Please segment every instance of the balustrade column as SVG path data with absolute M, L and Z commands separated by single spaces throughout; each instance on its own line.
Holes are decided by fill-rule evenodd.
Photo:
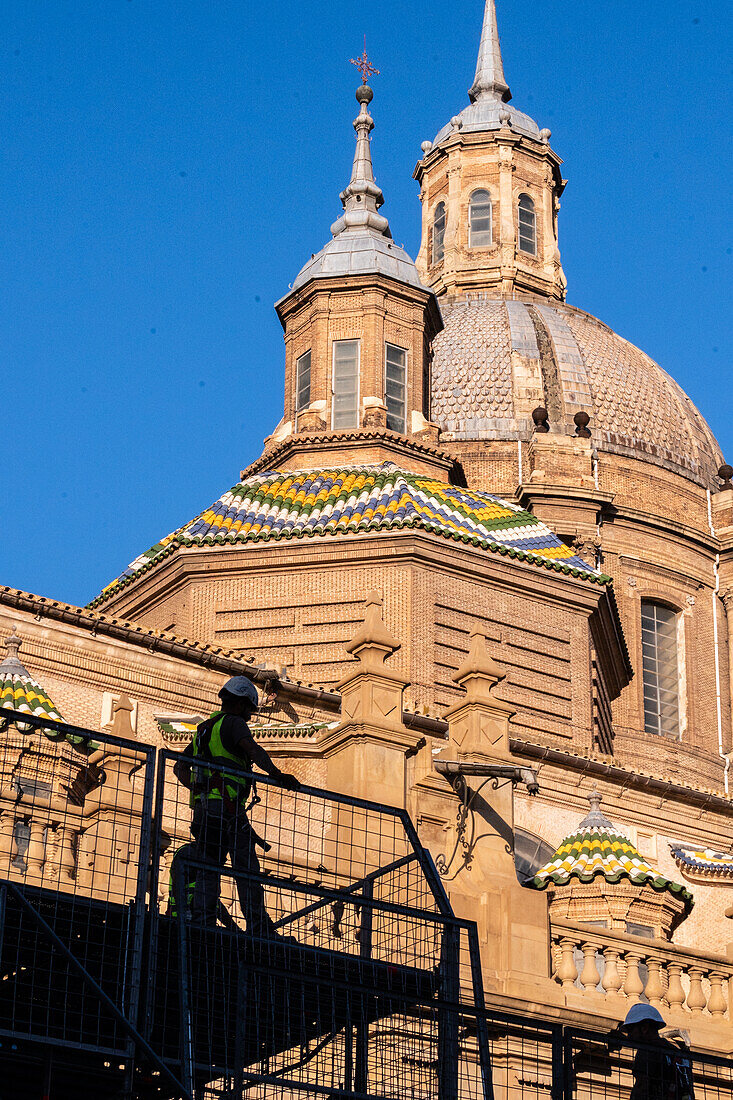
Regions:
M 45 859 L 45 848 L 46 840 L 45 836 L 46 828 L 46 822 L 31 820 L 30 825 L 30 834 L 29 845 L 26 857 L 26 863 L 28 872 L 39 875 L 42 875 Z
M 603 951 L 605 962 L 605 969 L 601 984 L 603 988 L 608 995 L 615 995 L 619 993 L 622 983 L 618 965 L 619 959 L 619 951 L 613 948 L 607 947 Z
M 17 844 L 15 836 L 15 827 L 16 823 L 14 813 L 10 811 L 4 811 L 0 820 L 0 870 L 5 871 L 9 870 L 11 864 L 18 854 Z
M 649 974 L 646 986 L 644 991 L 648 999 L 651 1006 L 660 1009 L 662 1005 L 663 992 L 662 973 L 663 959 L 652 956 L 647 958 L 647 965 Z
M 690 988 L 687 998 L 687 1006 L 693 1014 L 701 1014 L 706 1005 L 706 999 L 702 984 L 702 980 L 704 971 L 697 967 L 689 967 Z
M 584 964 L 580 979 L 583 987 L 586 992 L 595 990 L 600 982 L 600 975 L 596 961 L 596 953 L 597 949 L 595 943 L 587 942 L 582 945 L 582 949 L 584 957 Z
M 61 874 L 62 878 L 68 881 L 73 881 L 75 866 L 74 843 L 75 830 L 71 827 L 66 825 L 60 825 L 57 830 L 58 846 L 58 855 Z
M 561 983 L 563 989 L 572 989 L 578 976 L 578 972 L 574 958 L 575 940 L 567 938 L 560 939 L 561 956 L 561 960 L 557 970 L 557 976 Z
M 632 952 L 626 954 L 626 974 L 623 988 L 625 994 L 632 1003 L 636 1003 L 641 997 L 644 990 L 644 986 L 639 973 L 639 966 L 644 956 Z
M 725 974 L 714 971 L 709 976 L 711 989 L 707 1007 L 710 1013 L 714 1017 L 721 1017 L 725 1015 L 727 1010 L 727 1004 L 724 992 L 724 982 L 727 980 Z
M 669 983 L 667 993 L 667 1001 L 671 1008 L 681 1008 L 685 1000 L 685 993 L 681 981 L 682 965 L 671 962 L 667 966 Z

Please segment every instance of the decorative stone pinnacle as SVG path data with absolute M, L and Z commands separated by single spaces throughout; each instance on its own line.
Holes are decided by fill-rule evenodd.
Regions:
M 383 193 L 375 182 L 370 145 L 370 134 L 374 127 L 374 122 L 368 111 L 368 105 L 373 98 L 373 90 L 365 82 L 356 90 L 356 98 L 360 105 L 360 111 L 353 124 L 356 132 L 356 147 L 350 182 L 340 197 L 345 212 L 331 227 L 332 236 L 336 237 L 344 232 L 372 230 L 383 236 L 392 239 L 388 220 L 377 212 L 384 202 Z
M 5 642 L 5 646 L 8 658 L 18 660 L 18 654 L 22 644 L 22 640 L 18 634 L 14 624 L 11 635 L 6 638 Z
M 580 822 L 579 828 L 612 828 L 612 824 L 605 816 L 600 809 L 600 805 L 603 799 L 598 789 L 594 788 L 587 797 L 591 807 L 590 811 L 586 817 Z
M 29 675 L 19 658 L 18 654 L 22 644 L 22 640 L 17 633 L 15 625 L 13 626 L 11 634 L 5 639 L 6 656 L 0 664 L 2 671 L 7 674 L 28 677 Z
M 722 490 L 729 490 L 733 489 L 733 467 L 726 463 L 719 468 L 718 475 L 722 483 Z
M 505 80 L 498 29 L 495 0 L 486 0 L 482 32 L 476 71 L 474 82 L 469 91 L 469 96 L 472 103 L 484 97 L 491 97 L 507 103 L 512 99 L 510 90 Z
M 400 644 L 387 629 L 382 616 L 383 601 L 378 591 L 373 591 L 366 597 L 366 611 L 363 623 L 350 643 L 346 646 L 347 652 L 354 654 L 362 663 L 383 664 L 385 659 L 400 648 Z
M 112 735 L 128 740 L 135 739 L 136 735 L 132 727 L 132 717 L 135 707 L 127 694 L 123 693 L 112 703 L 112 721 L 109 731 Z
M 486 636 L 480 630 L 475 630 L 471 633 L 469 652 L 462 664 L 452 678 L 455 682 L 465 686 L 468 691 L 471 681 L 479 680 L 484 682 L 488 681 L 492 686 L 504 679 L 506 675 L 501 666 L 488 652 Z

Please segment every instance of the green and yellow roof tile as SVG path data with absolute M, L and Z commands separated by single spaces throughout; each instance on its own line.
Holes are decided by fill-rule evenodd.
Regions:
M 89 606 L 95 607 L 182 547 L 209 546 L 415 528 L 604 585 L 610 579 L 580 558 L 537 518 L 516 505 L 487 493 L 448 485 L 426 476 L 409 473 L 391 464 L 293 472 L 271 471 L 252 476 L 237 484 L 191 522 L 174 531 L 136 559 Z
M 7 725 L 7 719 L 3 719 L 3 711 L 13 711 L 42 719 L 63 723 L 65 720 L 46 691 L 28 671 L 19 659 L 18 655 L 22 642 L 14 629 L 12 634 L 5 640 L 6 656 L 0 665 L 0 729 Z M 83 737 L 69 733 L 43 728 L 44 735 L 53 742 L 66 742 L 77 748 L 90 751 L 95 747 L 94 743 Z M 18 720 L 15 724 L 19 732 L 27 732 L 33 728 L 30 724 Z
M 575 832 L 564 839 L 549 862 L 543 867 L 525 884 L 536 889 L 568 885 L 574 879 L 582 883 L 591 883 L 599 876 L 610 884 L 616 884 L 625 879 L 638 886 L 648 886 L 659 892 L 668 892 L 679 897 L 689 910 L 693 904 L 692 894 L 681 884 L 671 881 L 650 866 L 627 837 L 620 833 L 599 810 L 601 797 L 595 790 L 590 797 L 592 809 Z

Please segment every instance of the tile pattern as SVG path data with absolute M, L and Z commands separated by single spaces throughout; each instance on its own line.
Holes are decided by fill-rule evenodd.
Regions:
M 568 325 L 582 351 L 593 398 L 592 423 L 602 434 L 601 447 L 604 443 L 616 449 L 644 455 L 700 475 L 702 479 L 716 484 L 715 473 L 723 461 L 717 443 L 708 426 L 692 402 L 672 378 L 647 355 L 594 319 L 577 311 L 564 310 Z
M 0 710 L 11 710 L 58 722 L 66 722 L 46 691 L 27 670 L 17 657 L 17 653 L 9 652 L 0 666 Z M 69 733 L 61 733 L 44 729 L 44 736 L 51 742 L 68 744 L 87 754 L 99 747 L 96 743 L 86 738 Z M 22 733 L 28 732 L 34 728 L 26 723 L 18 722 L 15 728 Z M 3 719 L 0 714 L 0 728 Z
M 593 438 L 601 450 L 639 457 L 684 473 L 710 488 L 718 485 L 716 473 L 723 460 L 718 444 L 700 412 L 672 378 L 647 355 L 588 314 L 567 306 L 531 303 L 551 341 L 558 366 L 564 401 L 570 415 L 581 409 L 590 413 Z M 472 438 L 507 439 L 528 438 L 533 426 L 517 417 L 512 394 L 516 392 L 512 351 L 536 359 L 536 341 L 527 323 L 527 304 L 471 297 L 440 304 L 446 328 L 435 340 L 431 417 L 444 430 L 444 440 Z
M 694 872 L 698 874 L 733 878 L 733 852 L 722 853 L 711 849 L 677 844 L 670 844 L 670 850 L 676 862 L 681 869 Z
M 267 472 L 240 482 L 193 521 L 166 537 L 137 559 L 101 594 L 102 600 L 180 547 L 205 546 L 412 528 L 418 528 L 535 564 L 602 583 L 609 580 L 575 554 L 546 525 L 520 507 L 489 494 L 450 486 L 426 476 L 411 474 L 388 463 L 378 467 L 363 466 L 321 471 Z
M 566 885 L 574 878 L 584 883 L 590 883 L 599 875 L 612 885 L 626 878 L 636 885 L 648 885 L 658 891 L 667 891 L 680 897 L 691 907 L 693 902 L 692 895 L 683 885 L 676 883 L 657 873 L 643 858 L 628 838 L 615 829 L 609 824 L 601 826 L 580 827 L 578 831 L 564 839 L 551 859 L 534 877 L 528 884 L 538 889 L 544 889 L 550 885 Z
M 36 717 L 61 722 L 65 721 L 46 692 L 26 670 L 21 673 L 5 670 L 0 663 L 0 709 L 13 710 L 32 715 Z
M 449 305 L 440 303 L 445 329 L 436 338 L 434 344 L 435 353 L 431 378 L 432 416 L 447 432 L 459 432 L 501 429 L 514 415 L 511 357 L 512 340 L 509 316 L 504 302 L 487 300 L 479 302 L 471 300 Z

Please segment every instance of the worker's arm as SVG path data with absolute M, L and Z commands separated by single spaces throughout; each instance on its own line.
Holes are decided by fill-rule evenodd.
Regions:
M 282 772 L 272 760 L 264 748 L 256 741 L 244 719 L 229 714 L 222 728 L 222 737 L 228 737 L 235 752 L 251 760 L 253 764 L 266 774 L 279 781 L 288 789 L 297 789 L 300 785 L 297 779 L 293 776 Z

